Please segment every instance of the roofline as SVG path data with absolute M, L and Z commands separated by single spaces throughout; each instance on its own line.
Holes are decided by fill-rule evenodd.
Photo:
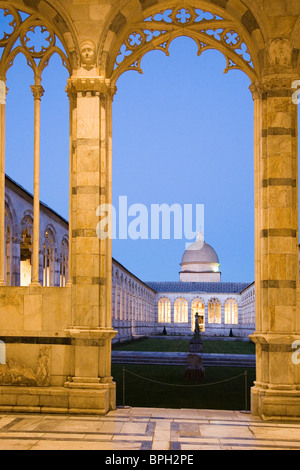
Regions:
M 255 281 L 254 281 L 251 283 L 245 288 L 240 292 L 241 294 L 250 287 L 254 285 L 255 285 Z
M 153 289 L 143 281 L 131 272 L 119 262 L 114 258 L 112 258 L 112 261 L 117 264 L 117 265 L 123 269 L 131 276 L 141 283 L 146 287 L 156 294 L 159 293 Z
M 18 183 L 9 176 L 6 173 L 5 177 L 6 181 L 10 183 L 15 186 L 25 194 L 33 201 L 34 197 L 33 197 L 32 193 L 31 193 Z M 68 225 L 69 225 L 69 221 L 67 220 L 58 213 L 51 208 L 46 204 L 41 201 L 40 200 L 40 205 L 47 211 L 59 218 L 61 221 Z

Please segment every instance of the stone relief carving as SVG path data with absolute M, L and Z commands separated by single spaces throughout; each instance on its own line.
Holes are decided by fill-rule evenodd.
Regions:
M 271 66 L 283 66 L 288 67 L 292 65 L 292 48 L 288 39 L 278 38 L 271 41 L 269 47 L 269 60 Z
M 12 358 L 7 359 L 6 364 L 0 364 L 0 386 L 24 386 L 33 387 L 50 386 L 50 347 L 42 347 L 39 354 L 37 371 L 35 374 L 32 369 L 26 367 L 18 361 Z
M 82 63 L 83 68 L 87 70 L 92 70 L 96 65 L 96 47 L 93 41 L 87 40 L 83 42 L 82 42 L 80 46 L 81 61 Z
M 50 348 L 48 347 L 43 347 L 40 351 L 38 363 L 37 374 L 36 372 L 37 382 L 38 386 L 49 386 L 50 384 Z

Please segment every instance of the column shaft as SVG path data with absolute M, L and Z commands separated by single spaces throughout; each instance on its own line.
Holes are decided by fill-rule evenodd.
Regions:
M 39 262 L 40 240 L 40 112 L 41 98 L 45 92 L 37 80 L 35 85 L 31 87 L 34 98 L 34 197 L 33 220 L 33 241 L 32 264 L 32 285 L 40 286 L 39 271 Z
M 4 81 L 1 81 L 0 84 L 0 286 L 5 286 L 5 127 L 6 105 L 6 85 Z

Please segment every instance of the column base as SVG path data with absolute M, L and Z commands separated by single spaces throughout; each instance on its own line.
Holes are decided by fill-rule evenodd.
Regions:
M 58 387 L 14 387 L 4 386 L 0 387 L 0 412 L 33 413 L 62 414 L 105 415 L 109 412 L 116 409 L 116 387 L 114 382 L 110 384 L 101 384 L 101 388 L 94 389 Z
M 251 414 L 260 418 L 265 421 L 300 421 L 300 391 L 297 386 L 275 385 L 270 385 L 256 382 L 254 387 L 251 390 Z

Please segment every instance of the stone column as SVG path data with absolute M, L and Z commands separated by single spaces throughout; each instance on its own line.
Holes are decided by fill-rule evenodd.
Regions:
M 5 286 L 5 252 L 6 248 L 5 237 L 5 126 L 6 104 L 6 84 L 4 80 L 0 80 L 0 286 Z
M 44 93 L 44 88 L 40 85 L 39 80 L 36 80 L 36 84 L 31 88 L 34 98 L 34 197 L 33 220 L 33 241 L 32 264 L 32 286 L 40 286 L 39 260 L 40 250 L 40 178 L 40 111 L 41 99 Z
M 255 105 L 255 173 L 256 211 L 255 215 L 256 223 L 256 331 L 251 338 L 256 344 L 257 377 L 252 393 L 252 413 L 265 419 L 292 418 L 300 418 L 300 370 L 293 364 L 292 357 L 293 352 L 292 345 L 293 341 L 299 338 L 300 321 L 297 312 L 297 290 L 299 283 L 299 262 L 298 179 L 298 110 L 292 100 L 292 88 L 293 78 L 286 76 L 272 76 L 257 84 L 254 95 Z
M 111 239 L 99 239 L 96 230 L 100 220 L 96 210 L 102 204 L 109 204 L 111 200 L 111 121 L 111 104 L 115 89 L 111 88 L 109 82 L 99 77 L 93 78 L 71 77 L 68 82 L 67 93 L 72 96 L 72 134 L 71 145 L 72 153 L 70 175 L 72 188 L 71 209 L 71 224 L 72 230 L 71 247 L 72 319 L 73 323 L 68 332 L 74 340 L 75 352 L 75 376 L 66 386 L 77 389 L 96 389 L 109 397 L 110 409 L 114 407 L 115 389 L 111 375 L 111 340 L 116 334 L 112 327 L 111 310 Z

